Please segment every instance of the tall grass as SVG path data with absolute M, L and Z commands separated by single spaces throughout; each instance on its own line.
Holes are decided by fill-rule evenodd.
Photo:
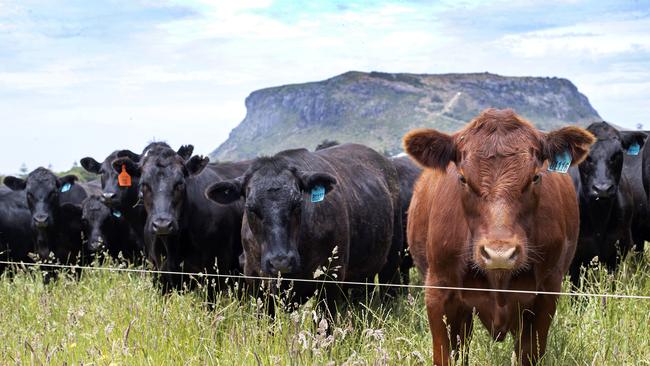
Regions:
M 13 275 L 4 274 L 0 283 L 0 364 L 191 365 L 417 365 L 430 363 L 431 347 L 422 290 L 415 290 L 387 304 L 371 297 L 367 304 L 357 303 L 341 306 L 334 322 L 327 321 L 313 300 L 291 312 L 278 312 L 275 319 L 269 318 L 262 302 L 234 292 L 219 294 L 211 307 L 203 290 L 161 296 L 148 275 L 86 270 L 79 279 L 65 275 L 47 285 L 43 285 L 41 272 L 26 269 Z M 650 300 L 588 298 L 572 299 L 562 297 L 551 332 L 544 365 L 650 365 Z M 611 275 L 601 268 L 590 269 L 586 274 L 586 290 L 601 293 L 650 294 L 650 252 L 646 252 L 644 259 L 627 259 L 617 274 Z M 514 343 L 510 338 L 503 343 L 493 342 L 476 318 L 475 334 L 470 349 L 470 365 L 510 365 Z

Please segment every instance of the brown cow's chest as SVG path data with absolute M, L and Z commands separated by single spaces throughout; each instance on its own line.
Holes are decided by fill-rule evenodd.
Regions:
M 513 330 L 518 326 L 520 315 L 524 310 L 530 310 L 533 306 L 537 295 L 531 294 L 505 293 L 500 293 L 484 291 L 458 291 L 459 299 L 466 308 L 474 311 L 495 340 L 504 340 L 508 333 Z M 512 278 L 508 281 L 502 281 L 501 285 L 501 289 L 530 291 L 535 289 L 535 282 L 532 275 L 524 275 Z M 465 275 L 461 287 L 472 288 L 492 288 L 485 277 L 474 273 Z

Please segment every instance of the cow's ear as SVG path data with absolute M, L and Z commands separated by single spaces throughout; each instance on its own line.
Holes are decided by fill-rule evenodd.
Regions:
M 201 156 L 192 156 L 185 164 L 185 166 L 189 175 L 194 176 L 200 174 L 209 163 L 209 158 Z
M 19 178 L 11 176 L 8 176 L 4 178 L 4 184 L 9 188 L 14 191 L 20 191 L 25 189 L 26 187 L 26 180 Z
M 647 136 L 644 132 L 634 131 L 632 132 L 628 132 L 622 133 L 622 145 L 624 149 L 628 150 L 631 146 L 635 144 L 635 143 L 639 145 L 639 147 L 643 147 Z
M 412 158 L 422 166 L 445 171 L 449 163 L 456 160 L 456 148 L 454 138 L 450 135 L 431 129 L 419 129 L 409 132 L 404 138 L 404 149 Z
M 244 178 L 240 177 L 235 179 L 215 183 L 206 189 L 205 194 L 206 198 L 215 202 L 222 204 L 229 204 L 238 201 L 242 197 L 243 193 L 243 179 Z
M 330 192 L 334 187 L 337 183 L 337 179 L 328 173 L 300 172 L 298 174 L 300 182 L 301 189 L 306 192 L 311 192 L 315 188 L 319 186 L 324 187 L 326 194 Z
M 542 160 L 552 160 L 564 153 L 568 153 L 571 157 L 571 165 L 577 165 L 583 161 L 587 155 L 591 145 L 597 140 L 591 133 L 584 129 L 578 127 L 570 126 L 552 131 L 545 135 L 543 145 Z
M 59 188 L 63 187 L 67 185 L 71 186 L 74 185 L 78 178 L 76 175 L 67 175 L 57 179 L 57 187 Z
M 194 150 L 194 146 L 192 145 L 183 145 L 178 149 L 177 153 L 179 156 L 183 158 L 183 160 L 187 160 L 191 158 Z
M 86 157 L 80 160 L 80 162 L 82 167 L 87 171 L 91 173 L 98 174 L 102 173 L 101 172 L 101 164 L 91 157 Z
M 121 173 L 124 166 L 126 171 L 130 176 L 135 177 L 140 177 L 140 168 L 137 163 L 130 159 L 126 157 L 122 157 L 114 160 L 111 164 L 115 172 Z
M 128 150 L 122 150 L 116 153 L 117 158 L 127 158 L 131 160 L 136 163 L 140 163 L 141 156 L 127 149 Z

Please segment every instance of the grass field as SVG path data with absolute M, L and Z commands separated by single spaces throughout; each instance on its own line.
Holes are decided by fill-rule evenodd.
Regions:
M 65 276 L 45 286 L 38 271 L 26 270 L 11 277 L 5 274 L 0 282 L 0 364 L 153 365 L 415 365 L 430 363 L 431 346 L 422 292 L 416 289 L 391 303 L 371 301 L 371 305 L 356 304 L 342 307 L 336 322 L 330 323 L 322 317 L 313 301 L 290 313 L 281 311 L 274 321 L 268 318 L 260 302 L 248 297 L 225 293 L 217 298 L 214 310 L 206 305 L 203 291 L 161 296 L 148 275 L 85 270 L 80 280 Z M 573 300 L 563 297 L 552 329 L 544 365 L 650 365 L 650 300 L 588 298 Z M 650 251 L 641 259 L 628 259 L 617 274 L 613 276 L 598 268 L 588 271 L 588 292 L 650 295 Z M 504 343 L 493 343 L 478 321 L 471 347 L 470 365 L 510 365 L 513 347 L 511 337 Z

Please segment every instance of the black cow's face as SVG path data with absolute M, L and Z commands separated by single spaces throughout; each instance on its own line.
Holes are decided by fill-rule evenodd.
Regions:
M 623 135 L 618 131 L 606 123 L 602 122 L 593 124 L 587 129 L 597 137 L 597 142 L 593 145 L 587 157 L 579 166 L 580 176 L 582 184 L 582 193 L 587 197 L 595 200 L 611 198 L 616 195 L 622 172 L 624 157 L 628 150 L 635 142 L 640 147 L 644 145 L 645 134 L 641 133 L 630 133 Z
M 165 236 L 176 234 L 180 227 L 180 221 L 186 196 L 186 185 L 190 177 L 200 174 L 208 163 L 208 158 L 196 156 L 186 160 L 174 151 L 166 147 L 164 148 L 150 151 L 143 161 L 139 173 L 140 177 L 139 184 L 143 202 L 148 215 L 147 224 L 147 230 L 151 230 L 155 236 Z M 117 160 L 113 165 L 120 164 Z
M 114 152 L 105 159 L 103 163 L 98 162 L 91 157 L 87 157 L 81 160 L 81 165 L 88 171 L 100 175 L 103 192 L 101 196 L 102 203 L 119 210 L 125 210 L 136 205 L 138 198 L 138 185 L 139 183 L 137 175 L 133 171 L 134 164 L 123 164 L 119 166 L 113 166 L 113 162 L 118 159 L 118 155 L 129 158 L 133 162 L 137 162 L 141 156 L 128 150 L 123 150 Z M 123 186 L 119 185 L 118 176 L 124 170 L 131 175 L 132 182 L 130 186 Z
M 301 260 L 298 247 L 301 229 L 301 218 L 304 200 L 310 200 L 310 195 L 313 189 L 320 187 L 328 194 L 336 183 L 335 178 L 325 173 L 305 173 L 280 162 L 275 161 L 271 158 L 261 158 L 254 164 L 246 175 L 234 180 L 217 183 L 206 191 L 208 198 L 222 204 L 227 204 L 238 200 L 243 195 L 245 199 L 245 213 L 250 228 L 260 249 L 261 257 L 261 272 L 267 275 L 287 274 L 298 273 L 301 269 Z
M 301 220 L 303 193 L 298 179 L 289 171 L 284 171 L 277 175 L 254 174 L 250 179 L 246 194 L 245 212 L 251 230 L 261 248 L 261 269 L 264 274 L 275 275 L 279 273 L 290 274 L 298 271 L 300 267 L 300 258 L 298 250 L 298 244 Z
M 60 178 L 56 177 L 52 172 L 44 168 L 38 168 L 30 173 L 26 179 L 22 179 L 14 177 L 6 177 L 4 181 L 5 185 L 16 191 L 24 191 L 26 195 L 27 201 L 32 217 L 32 226 L 40 232 L 42 232 L 56 225 L 60 211 L 59 196 L 61 191 L 66 191 L 70 189 L 77 179 L 76 176 L 67 176 Z M 46 247 L 43 240 L 37 240 L 37 250 L 43 259 L 49 257 L 50 248 Z
M 115 219 L 113 211 L 103 203 L 100 197 L 96 196 L 91 196 L 83 202 L 81 209 L 82 227 L 86 243 L 86 250 L 92 254 L 100 251 L 104 249 L 109 245 L 108 240 L 108 233 L 115 228 Z

